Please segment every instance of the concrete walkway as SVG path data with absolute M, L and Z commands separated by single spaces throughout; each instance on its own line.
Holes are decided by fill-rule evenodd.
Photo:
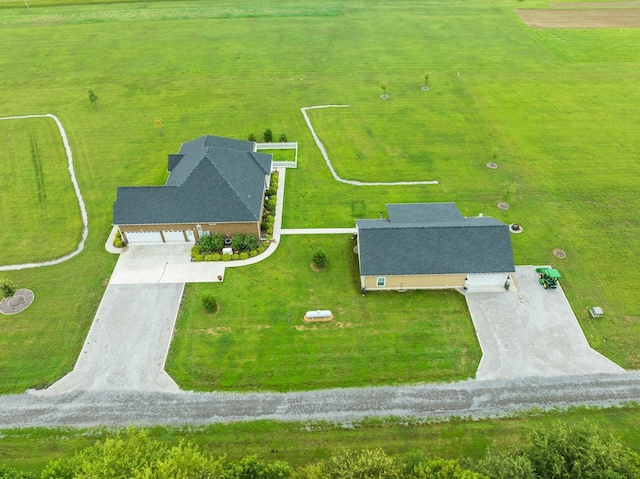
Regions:
M 179 388 L 163 369 L 173 333 L 174 325 L 184 288 L 184 284 L 110 284 L 105 292 L 74 370 L 46 390 L 30 391 L 36 396 L 55 396 L 71 391 L 105 391 L 109 390 L 130 391 L 178 392 Z
M 535 376 L 554 376 L 605 373 L 623 373 L 623 369 L 590 347 L 560 285 L 556 290 L 546 290 L 538 282 L 539 277 L 533 266 L 516 267 L 515 280 L 518 291 L 487 293 L 467 293 L 466 298 L 469 309 L 483 353 L 476 375 L 476 379 L 505 379 Z

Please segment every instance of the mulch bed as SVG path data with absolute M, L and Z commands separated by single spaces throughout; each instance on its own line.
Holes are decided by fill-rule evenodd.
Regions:
M 569 8 L 565 9 L 516 9 L 515 11 L 519 16 L 523 22 L 532 28 L 578 28 L 582 29 L 591 28 L 636 28 L 640 27 L 640 8 L 601 8 L 583 9 Z
M 2 299 L 0 302 L 0 313 L 7 315 L 17 314 L 28 308 L 34 300 L 34 293 L 28 289 L 18 289 L 12 297 Z

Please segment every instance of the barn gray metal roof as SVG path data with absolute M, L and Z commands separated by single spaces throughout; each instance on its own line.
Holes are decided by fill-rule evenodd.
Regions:
M 515 271 L 509 226 L 491 217 L 463 217 L 454 203 L 387 204 L 390 219 L 360 220 L 356 222 L 358 237 L 360 272 L 363 276 L 440 274 L 499 273 Z
M 118 187 L 112 222 L 117 225 L 132 224 L 205 223 L 259 221 L 266 177 L 271 171 L 272 156 L 268 154 L 253 152 L 253 142 L 210 136 L 204 136 L 181 145 L 178 155 L 169 155 L 168 166 L 170 173 L 164 186 L 138 187 Z

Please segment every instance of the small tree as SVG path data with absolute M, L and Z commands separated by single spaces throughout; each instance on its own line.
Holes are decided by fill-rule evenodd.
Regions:
M 17 289 L 15 285 L 9 280 L 7 279 L 3 279 L 0 283 L 0 295 L 1 293 L 3 298 L 7 298 L 12 297 L 15 293 Z
M 383 91 L 382 98 L 386 98 L 388 97 L 387 93 L 388 85 L 387 81 L 383 81 L 385 80 L 381 81 L 379 85 L 380 87 Z
M 271 129 L 266 129 L 264 132 L 263 136 L 264 142 L 268 142 L 266 143 L 272 142 L 273 138 L 273 135 Z
M 213 313 L 217 312 L 218 307 L 218 303 L 216 299 L 216 298 L 211 295 L 206 295 L 202 297 L 202 303 L 204 310 L 208 313 Z
M 248 141 L 251 141 L 256 142 L 257 140 L 256 135 L 254 133 L 250 133 L 248 136 Z
M 93 107 L 95 109 L 99 108 L 98 103 L 98 97 L 91 88 L 88 91 L 89 100 Z
M 323 251 L 319 251 L 314 254 L 314 255 L 312 259 L 312 262 L 316 268 L 321 269 L 325 267 L 328 263 L 328 259 L 326 255 Z
M 424 83 L 422 89 L 426 91 L 427 90 L 429 90 L 429 86 L 428 85 L 430 77 L 430 73 L 426 71 L 424 72 L 423 73 L 423 77 Z
M 279 137 L 279 142 L 285 143 L 289 141 L 288 140 L 287 135 L 283 133 Z

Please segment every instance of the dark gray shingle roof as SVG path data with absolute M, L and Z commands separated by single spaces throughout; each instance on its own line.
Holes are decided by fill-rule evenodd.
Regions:
M 391 275 L 449 274 L 488 273 L 515 272 L 509 226 L 491 217 L 465 218 L 458 213 L 460 219 L 456 219 L 449 206 L 442 208 L 441 204 L 434 204 L 433 214 L 427 214 L 430 204 L 390 205 L 389 215 L 392 220 L 357 220 L 360 269 L 362 275 L 368 276 Z
M 271 155 L 253 152 L 253 142 L 205 136 L 182 145 L 179 155 L 170 155 L 169 165 L 171 173 L 164 187 L 118 187 L 113 217 L 113 224 L 146 224 L 235 222 L 258 221 L 260 216 L 265 177 L 271 171 Z M 220 144 L 227 147 L 237 146 L 242 149 L 221 148 Z

